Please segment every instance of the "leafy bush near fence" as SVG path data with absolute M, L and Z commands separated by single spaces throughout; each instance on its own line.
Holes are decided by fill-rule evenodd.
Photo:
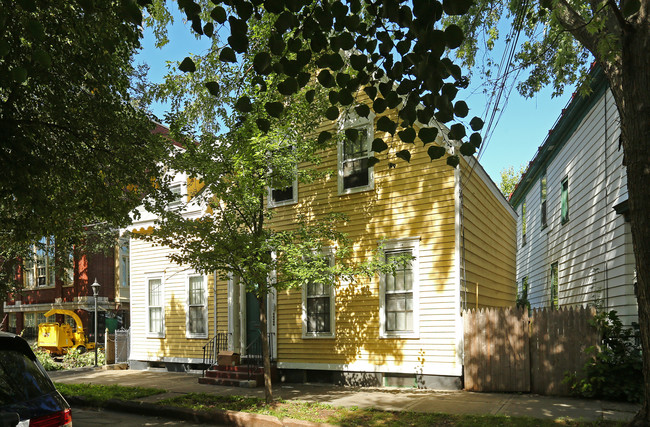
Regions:
M 637 403 L 642 401 L 643 393 L 642 355 L 639 339 L 639 330 L 636 324 L 631 328 L 624 328 L 615 310 L 597 314 L 591 322 L 600 331 L 603 343 L 599 346 L 593 346 L 586 349 L 587 354 L 591 356 L 583 367 L 580 377 L 574 374 L 566 374 L 564 381 L 569 384 L 571 392 L 576 396 L 612 400 L 628 401 Z

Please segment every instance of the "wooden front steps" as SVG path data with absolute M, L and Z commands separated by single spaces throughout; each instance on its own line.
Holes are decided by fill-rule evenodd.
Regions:
M 251 387 L 261 387 L 264 383 L 264 367 L 252 367 L 249 375 L 249 369 L 247 365 L 229 366 L 224 366 L 214 365 L 205 371 L 205 375 L 198 379 L 200 384 L 208 384 L 228 386 Z M 272 381 L 277 377 L 277 368 L 273 364 L 271 369 Z

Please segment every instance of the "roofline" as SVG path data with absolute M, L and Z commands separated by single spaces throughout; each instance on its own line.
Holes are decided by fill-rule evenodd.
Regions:
M 545 170 L 546 165 L 551 162 L 576 129 L 593 105 L 598 101 L 608 88 L 608 82 L 601 67 L 595 66 L 590 73 L 592 78 L 590 85 L 592 93 L 586 96 L 575 94 L 564 109 L 553 127 L 549 132 L 533 159 L 529 163 L 526 171 L 521 177 L 509 200 L 510 204 L 516 209 L 535 182 L 540 173 Z

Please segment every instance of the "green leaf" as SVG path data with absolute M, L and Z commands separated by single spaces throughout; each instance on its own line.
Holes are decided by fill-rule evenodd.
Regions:
M 373 100 L 376 98 L 377 94 L 377 88 L 374 86 L 368 86 L 364 88 L 365 93 L 367 94 L 369 98 Z
M 483 120 L 477 117 L 474 117 L 470 122 L 470 126 L 473 131 L 478 131 L 482 129 L 484 124 Z
M 209 22 L 205 24 L 203 28 L 203 32 L 206 36 L 211 38 L 213 36 L 214 32 L 214 27 L 213 23 Z
M 354 98 L 352 94 L 349 90 L 341 90 L 339 93 L 339 102 L 343 105 L 345 106 L 350 105 L 354 102 Z
M 44 50 L 40 48 L 37 48 L 33 51 L 32 56 L 33 60 L 45 68 L 49 68 L 50 67 L 52 63 L 50 55 Z
M 247 51 L 249 44 L 249 40 L 246 34 L 234 34 L 227 39 L 229 44 L 235 52 L 240 53 L 244 53 Z
M 458 15 L 462 15 L 466 14 L 471 6 L 472 6 L 473 2 L 472 0 L 443 0 L 443 9 L 446 14 L 452 16 Z
M 339 111 L 337 107 L 333 106 L 332 106 L 328 108 L 325 113 L 326 118 L 333 121 L 337 119 L 339 115 Z
M 5 56 L 9 53 L 10 49 L 10 46 L 8 41 L 4 39 L 0 39 L 0 58 L 4 57 Z
M 396 157 L 400 158 L 410 163 L 411 155 L 410 151 L 405 149 L 396 153 Z
M 220 92 L 220 88 L 218 83 L 214 81 L 209 81 L 211 82 L 206 82 L 204 85 L 208 90 L 210 94 L 214 96 L 218 96 Z
M 391 133 L 389 134 L 394 135 L 396 131 L 397 125 L 396 123 L 391 120 L 388 116 L 382 116 L 377 122 L 377 129 L 381 131 Z
M 323 87 L 330 88 L 334 86 L 334 79 L 332 75 L 329 70 L 321 70 L 317 77 L 318 80 Z
M 312 103 L 314 101 L 315 95 L 315 90 L 312 89 L 312 90 L 307 91 L 305 94 L 305 99 L 306 99 L 308 103 Z
M 211 11 L 210 15 L 217 23 L 221 24 L 225 23 L 227 19 L 227 15 L 225 10 L 222 6 L 217 6 Z
M 415 130 L 411 127 L 410 127 L 398 132 L 398 135 L 401 140 L 402 141 L 406 143 L 414 143 L 416 135 L 416 134 Z
M 190 57 L 186 57 L 181 63 L 179 66 L 179 70 L 183 72 L 195 72 L 196 70 L 196 66 L 194 62 Z
M 381 152 L 389 148 L 385 141 L 381 138 L 375 138 L 372 143 L 371 148 L 373 152 Z
M 345 137 L 350 141 L 355 142 L 359 139 L 359 131 L 356 129 L 346 129 L 344 133 L 345 133 Z
M 480 146 L 482 142 L 482 138 L 480 134 L 476 132 L 470 135 L 469 142 L 477 148 L 477 149 L 481 147 Z
M 274 34 L 269 39 L 269 48 L 272 54 L 277 55 L 282 55 L 284 52 L 285 46 L 286 46 L 284 41 L 280 35 Z
M 318 138 L 318 143 L 322 145 L 326 142 L 332 138 L 332 134 L 330 132 L 326 131 L 321 131 Z
M 31 35 L 35 40 L 42 40 L 45 36 L 45 30 L 43 24 L 39 21 L 35 19 L 30 19 L 27 24 L 27 29 Z
M 233 63 L 237 61 L 235 52 L 232 48 L 225 46 L 221 51 L 219 56 L 219 60 L 223 62 L 231 62 Z
M 361 104 L 357 106 L 356 105 L 355 110 L 356 114 L 360 117 L 362 117 L 367 118 L 370 113 L 370 108 L 365 104 Z
M 447 157 L 446 164 L 454 168 L 457 167 L 460 161 L 458 157 L 459 156 L 454 155 L 452 156 Z
M 290 77 L 278 84 L 277 88 L 279 93 L 286 96 L 292 95 L 298 91 L 298 84 L 295 78 Z
M 433 128 L 424 127 L 419 130 L 418 135 L 419 138 L 423 143 L 425 145 L 429 143 L 433 143 L 436 139 L 438 134 L 438 128 L 432 127 Z
M 446 152 L 445 148 L 437 145 L 433 145 L 431 146 L 430 146 L 427 152 L 431 160 L 432 161 L 438 159 L 442 157 L 446 154 Z
M 373 103 L 373 109 L 376 114 L 380 114 L 385 111 L 387 107 L 385 98 L 376 98 Z
M 466 136 L 466 131 L 464 125 L 463 125 L 459 123 L 458 123 L 451 125 L 448 137 L 453 140 L 460 140 Z
M 458 26 L 454 24 L 450 24 L 445 30 L 445 34 L 446 46 L 451 49 L 458 48 L 462 43 L 464 39 L 464 35 L 462 29 Z
M 466 117 L 469 111 L 469 109 L 465 101 L 459 101 L 455 103 L 454 108 L 454 114 L 458 117 L 462 117 L 460 118 Z
M 234 108 L 243 113 L 247 113 L 251 111 L 252 111 L 252 106 L 250 98 L 246 96 L 241 96 L 236 102 Z
M 22 83 L 27 80 L 28 74 L 28 72 L 26 68 L 22 67 L 16 67 L 11 70 L 11 76 L 13 80 L 17 83 Z
M 473 156 L 476 151 L 476 147 L 472 144 L 468 142 L 466 142 L 461 145 L 460 150 L 459 150 L 462 155 L 467 156 Z
M 279 118 L 281 115 L 284 109 L 284 105 L 280 102 L 276 101 L 277 102 L 269 102 L 265 103 L 265 109 L 268 115 L 272 117 Z
M 366 55 L 360 54 L 354 54 L 350 56 L 350 63 L 353 69 L 359 71 L 365 68 L 367 64 L 368 59 Z
M 191 27 L 197 34 L 202 35 L 203 35 L 203 29 L 201 20 L 198 16 L 190 21 L 192 22 Z
M 641 6 L 641 4 L 640 0 L 628 0 L 623 2 L 623 6 L 622 11 L 624 17 L 627 18 L 638 12 Z
M 268 75 L 272 71 L 271 66 L 271 55 L 266 52 L 261 52 L 256 54 L 253 60 L 253 67 L 256 73 L 264 75 Z
M 256 120 L 256 124 L 258 128 L 261 132 L 266 133 L 270 130 L 271 125 L 269 120 L 264 118 L 259 118 Z
M 373 156 L 368 158 L 367 165 L 369 168 L 373 167 L 380 162 L 380 160 Z

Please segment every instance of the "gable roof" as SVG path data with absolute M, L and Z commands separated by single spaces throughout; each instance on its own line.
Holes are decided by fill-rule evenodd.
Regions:
M 575 94 L 550 131 L 531 162 L 529 162 L 526 172 L 521 177 L 509 200 L 510 204 L 516 209 L 548 164 L 553 160 L 587 114 L 606 91 L 609 86 L 601 67 L 595 66 L 591 72 L 590 94 L 586 96 Z

